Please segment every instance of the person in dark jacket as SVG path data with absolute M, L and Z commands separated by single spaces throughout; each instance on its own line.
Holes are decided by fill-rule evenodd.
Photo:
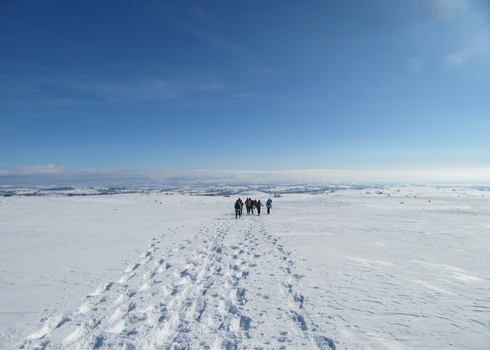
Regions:
M 247 214 L 250 215 L 251 199 L 249 198 L 247 198 L 245 203 L 246 205 Z
M 241 216 L 241 213 L 242 207 L 239 200 L 238 199 L 235 203 L 234 207 L 235 209 L 235 216 L 237 220 L 238 216 L 242 217 Z
M 259 216 L 261 211 L 261 206 L 263 206 L 263 205 L 259 199 L 256 203 L 257 213 Z
M 241 216 L 243 212 L 243 206 L 244 204 L 242 200 L 240 199 L 242 198 L 238 198 L 238 200 L 240 204 L 240 213 L 239 215 Z

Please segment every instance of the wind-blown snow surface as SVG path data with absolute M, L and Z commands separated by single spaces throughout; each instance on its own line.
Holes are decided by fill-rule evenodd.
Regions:
M 490 219 L 489 192 L 448 188 L 402 187 L 386 189 L 380 194 L 372 190 L 348 190 L 319 195 L 295 194 L 273 199 L 274 208 L 271 215 L 233 217 L 233 198 L 154 194 L 74 197 L 18 197 L 0 198 L 0 348 L 11 349 L 408 349 L 490 349 Z M 265 201 L 269 196 L 262 193 L 242 193 L 242 199 L 249 196 Z

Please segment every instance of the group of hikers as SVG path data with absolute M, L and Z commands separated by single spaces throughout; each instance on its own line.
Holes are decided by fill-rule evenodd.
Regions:
M 252 200 L 251 198 L 247 198 L 245 202 L 245 203 L 239 198 L 238 198 L 234 205 L 235 211 L 235 218 L 241 217 L 243 209 L 244 203 L 246 208 L 247 212 L 248 215 L 252 214 L 253 216 L 255 208 L 257 211 L 257 215 L 260 215 L 261 209 L 263 205 L 260 200 Z M 272 200 L 268 199 L 267 203 L 266 201 L 267 214 L 270 214 L 270 211 L 272 207 Z

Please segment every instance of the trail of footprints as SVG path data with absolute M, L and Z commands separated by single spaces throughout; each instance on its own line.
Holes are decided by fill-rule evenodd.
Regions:
M 308 298 L 295 292 L 295 285 L 300 282 L 301 274 L 294 273 L 295 263 L 292 255 L 284 250 L 278 238 L 267 232 L 260 218 L 251 217 L 239 221 L 222 219 L 201 228 L 199 232 L 189 240 L 181 241 L 172 246 L 166 246 L 165 236 L 154 241 L 135 263 L 128 265 L 118 281 L 105 283 L 88 295 L 73 314 L 54 317 L 46 321 L 38 331 L 30 335 L 21 347 L 27 349 L 208 349 L 335 349 L 335 341 L 323 335 L 325 331 L 312 322 L 304 306 Z

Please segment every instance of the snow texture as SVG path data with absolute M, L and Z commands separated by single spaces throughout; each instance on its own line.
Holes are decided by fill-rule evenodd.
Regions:
M 233 205 L 235 198 L 169 195 L 158 193 L 84 197 L 10 197 L 1 199 L 0 316 L 0 349 L 266 349 L 488 349 L 490 320 L 490 218 L 487 192 L 474 190 L 420 187 L 401 187 L 379 190 L 347 190 L 318 194 L 293 194 L 273 199 L 273 213 L 234 218 Z M 267 200 L 268 194 L 250 192 L 241 196 Z

